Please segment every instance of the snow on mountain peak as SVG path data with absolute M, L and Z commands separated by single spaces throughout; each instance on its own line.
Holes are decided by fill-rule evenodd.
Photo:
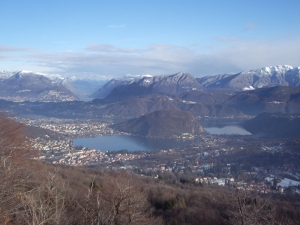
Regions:
M 181 76 L 187 73 L 181 71 L 176 74 L 174 75 L 178 76 Z
M 17 73 L 22 74 L 27 74 L 34 73 L 32 71 L 22 70 Z
M 24 70 L 22 70 L 17 73 L 22 74 L 32 74 L 46 76 L 48 75 L 43 73 L 30 71 Z
M 127 74 L 122 78 L 125 80 L 130 80 L 141 79 L 145 77 L 152 78 L 153 76 L 149 74 L 141 75 L 137 75 Z
M 277 65 L 279 66 L 274 66 L 266 67 L 254 70 L 251 70 L 246 73 L 254 73 L 262 75 L 265 74 L 282 73 L 287 71 L 293 69 L 293 67 L 289 65 Z
M 154 77 L 152 75 L 148 74 L 144 75 L 141 76 L 145 77 Z
M 0 71 L 0 78 L 5 79 L 6 79 L 18 73 L 18 71 L 7 71 L 3 70 L 5 71 Z
M 245 87 L 241 90 L 246 91 L 251 90 L 255 90 L 255 88 L 254 87 L 250 85 L 251 86 Z
M 279 66 L 275 66 L 269 67 L 271 71 L 278 72 L 283 72 L 284 71 L 293 69 L 293 67 L 288 65 L 277 65 Z

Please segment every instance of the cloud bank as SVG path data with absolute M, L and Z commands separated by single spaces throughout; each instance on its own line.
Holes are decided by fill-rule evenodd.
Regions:
M 155 44 L 149 45 L 143 48 L 131 48 L 99 43 L 87 45 L 80 51 L 74 51 L 58 52 L 54 53 L 35 51 L 24 48 L 7 46 L 0 46 L 0 68 L 7 70 L 25 69 L 48 73 L 60 74 L 64 76 L 92 76 L 99 75 L 111 77 L 122 77 L 126 74 L 144 74 L 161 75 L 172 74 L 181 71 L 188 72 L 195 76 L 201 76 L 243 71 L 267 66 L 287 64 L 294 66 L 300 66 L 300 44 L 297 37 L 285 37 L 267 40 L 246 40 L 234 37 L 221 37 L 217 39 L 218 44 L 208 52 L 190 47 L 179 46 L 167 44 Z M 15 67 L 19 68 L 7 68 L 7 66 Z

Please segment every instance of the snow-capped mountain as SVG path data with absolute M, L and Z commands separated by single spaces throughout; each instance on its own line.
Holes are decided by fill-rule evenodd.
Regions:
M 160 80 L 154 83 L 152 88 L 155 92 L 162 93 L 173 94 L 177 94 L 193 90 L 202 90 L 202 86 L 197 82 L 196 78 L 191 75 L 187 73 L 181 72 L 178 73 L 170 76 L 167 76 Z
M 52 81 L 56 82 L 57 83 L 61 83 L 65 78 L 64 79 L 61 75 L 55 74 L 47 74 L 36 72 L 24 70 L 19 71 L 17 70 L 13 70 L 11 71 L 0 71 L 0 79 L 5 79 L 9 78 L 18 74 L 19 76 L 32 75 L 38 75 L 46 77 Z
M 239 91 L 254 90 L 258 88 L 278 86 L 300 86 L 300 67 L 294 67 L 286 65 L 282 66 L 277 66 L 266 67 L 259 69 L 246 71 L 235 74 L 223 74 L 198 78 L 197 79 L 187 73 L 180 72 L 176 74 L 168 76 L 151 76 L 139 78 L 123 79 L 113 79 L 111 80 L 101 88 L 94 93 L 91 97 L 98 98 L 104 98 L 115 88 L 122 85 L 136 84 L 142 87 L 146 87 L 151 90 L 152 93 L 176 94 L 193 90 L 202 90 L 203 87 L 207 88 L 222 89 L 229 89 Z
M 129 79 L 130 80 L 118 79 L 113 79 L 111 80 L 93 94 L 92 97 L 97 98 L 103 98 L 107 96 L 113 89 L 119 86 L 128 86 L 133 84 L 138 86 L 148 88 L 149 92 L 156 93 L 160 93 L 167 94 L 171 95 L 180 93 L 193 90 L 202 90 L 202 86 L 198 82 L 195 77 L 187 73 L 181 72 L 175 74 L 167 76 L 145 76 L 141 78 Z
M 53 102 L 60 101 L 72 101 L 78 99 L 74 94 L 61 84 L 55 82 L 51 80 L 43 74 L 30 72 L 31 71 L 22 71 L 14 72 L 2 72 L 2 78 L 0 82 L 0 98 L 7 100 L 16 101 L 42 101 L 46 102 L 53 101 Z
M 102 77 L 98 78 L 97 77 L 87 78 L 81 78 L 73 76 L 72 77 L 68 77 L 66 78 L 58 74 L 47 74 L 36 72 L 21 70 L 23 71 L 0 71 L 0 81 L 1 83 L 10 78 L 16 76 L 22 76 L 20 77 L 28 76 L 28 80 L 30 76 L 41 76 L 50 80 L 53 85 L 56 85 L 61 86 L 65 88 L 70 92 L 72 96 L 76 95 L 75 99 L 84 99 L 93 93 L 98 89 L 104 85 L 104 84 L 109 80 Z M 10 99 L 7 95 L 6 99 Z M 25 82 L 27 81 L 22 80 Z M 11 98 L 14 99 L 16 98 Z M 66 98 L 69 99 L 71 98 Z
M 0 71 L 0 81 L 8 78 L 18 73 L 19 72 L 21 71 Z
M 136 84 L 143 87 L 148 87 L 155 82 L 156 82 L 164 78 L 166 76 L 162 76 L 142 75 L 134 76 L 130 75 L 127 75 L 120 79 L 112 79 L 92 94 L 90 97 L 95 98 L 104 98 L 111 93 L 111 91 L 115 88 L 120 86 L 124 86 L 134 84 Z
M 196 78 L 187 73 L 181 72 L 171 75 L 160 76 L 144 75 L 127 75 L 120 79 L 113 79 L 109 81 L 104 77 L 92 77 L 81 78 L 73 76 L 66 78 L 58 74 L 46 74 L 28 71 L 4 71 L 0 72 L 0 97 L 9 100 L 53 101 L 61 101 L 78 99 L 87 100 L 88 97 L 95 98 L 103 98 L 110 94 L 116 87 L 122 86 L 122 88 L 114 91 L 115 98 L 121 93 L 125 93 L 129 92 L 129 96 L 138 95 L 140 89 L 145 93 L 155 93 L 173 95 L 194 90 L 203 90 L 203 88 L 212 88 L 220 90 L 230 90 L 240 91 L 253 90 L 264 87 L 283 86 L 300 86 L 300 67 L 285 66 L 274 66 L 258 69 L 246 71 L 234 74 L 225 74 Z M 42 98 L 33 94 L 44 93 Z M 45 88 L 49 91 L 45 93 Z M 51 92 L 48 90 L 56 90 Z
M 294 67 L 287 65 L 279 66 L 264 67 L 264 68 L 254 70 L 246 71 L 235 74 L 228 74 L 212 76 L 208 76 L 197 79 L 199 83 L 208 88 L 228 88 L 236 90 L 252 90 L 257 88 L 277 86 L 300 86 L 300 67 Z

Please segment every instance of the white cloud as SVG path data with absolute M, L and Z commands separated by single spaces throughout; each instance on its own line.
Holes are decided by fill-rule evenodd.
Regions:
M 80 74 L 85 72 L 96 73 L 106 75 L 124 76 L 126 74 L 147 74 L 158 75 L 175 73 L 179 71 L 183 71 L 191 73 L 196 76 L 218 73 L 220 65 L 223 65 L 223 69 L 236 68 L 233 64 L 231 68 L 229 63 L 225 60 L 211 56 L 197 54 L 194 50 L 184 47 L 162 44 L 153 44 L 144 49 L 135 49 L 121 48 L 109 45 L 89 46 L 85 49 L 97 51 L 90 53 L 90 51 L 82 52 L 68 52 L 52 54 L 34 54 L 26 56 L 30 59 L 36 59 L 35 64 L 41 67 L 53 68 L 53 73 L 58 73 L 70 75 L 75 74 Z M 130 53 L 128 54 L 118 54 L 120 53 Z M 112 53 L 119 53 L 117 54 L 110 54 Z
M 196 50 L 191 47 L 186 47 L 167 44 L 154 44 L 141 48 L 128 48 L 104 44 L 93 44 L 88 46 L 80 52 L 71 51 L 52 53 L 32 51 L 22 55 L 6 53 L 9 48 L 2 48 L 2 53 L 0 57 L 0 69 L 12 70 L 17 69 L 24 69 L 47 73 L 57 73 L 66 76 L 78 75 L 81 76 L 87 76 L 102 75 L 112 77 L 121 77 L 127 74 L 142 74 L 161 75 L 172 74 L 181 71 L 188 72 L 195 76 L 201 76 L 240 71 L 260 68 L 266 66 L 288 64 L 294 66 L 299 66 L 300 58 L 300 44 L 297 37 L 284 37 L 276 39 L 265 40 L 233 39 L 229 41 L 220 41 L 210 52 L 205 54 Z M 18 68 L 1 68 L 4 65 L 18 66 Z
M 222 58 L 226 57 L 228 61 L 237 65 L 245 70 L 258 68 L 267 66 L 276 65 L 288 64 L 294 66 L 299 66 L 300 55 L 299 57 L 300 46 L 299 39 L 290 37 L 282 37 L 282 38 L 266 40 L 263 41 L 259 40 L 247 41 L 226 46 L 219 50 L 214 52 L 213 54 Z

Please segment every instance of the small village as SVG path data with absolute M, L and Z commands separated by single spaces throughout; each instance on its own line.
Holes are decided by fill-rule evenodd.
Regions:
M 102 135 L 113 135 L 114 131 L 107 127 L 107 123 L 95 123 L 92 121 L 78 121 L 62 119 L 42 119 L 37 120 L 23 119 L 26 124 L 43 128 L 56 132 L 65 136 L 54 139 L 50 137 L 46 134 L 44 138 L 41 137 L 31 140 L 35 149 L 39 150 L 41 154 L 35 158 L 55 164 L 63 164 L 75 166 L 102 167 L 114 170 L 125 170 L 131 173 L 136 173 L 142 176 L 149 176 L 159 179 L 173 179 L 185 183 L 196 185 L 229 185 L 241 190 L 252 191 L 263 193 L 284 193 L 288 190 L 299 195 L 299 192 L 300 169 L 292 165 L 287 165 L 284 167 L 274 167 L 268 170 L 263 167 L 251 167 L 249 171 L 244 170 L 238 171 L 238 177 L 235 162 L 225 163 L 217 163 L 218 159 L 222 157 L 229 158 L 237 152 L 246 151 L 251 145 L 247 144 L 241 139 L 237 139 L 239 145 L 228 145 L 228 138 L 220 136 L 215 136 L 207 135 L 200 140 L 198 145 L 191 146 L 183 149 L 179 147 L 177 148 L 162 150 L 133 152 L 127 151 L 102 151 L 81 146 L 74 146 L 72 137 L 89 137 L 93 134 Z M 266 152 L 272 154 L 283 152 L 290 154 L 297 154 L 294 152 L 288 151 L 282 143 L 274 146 L 258 145 L 256 151 Z

